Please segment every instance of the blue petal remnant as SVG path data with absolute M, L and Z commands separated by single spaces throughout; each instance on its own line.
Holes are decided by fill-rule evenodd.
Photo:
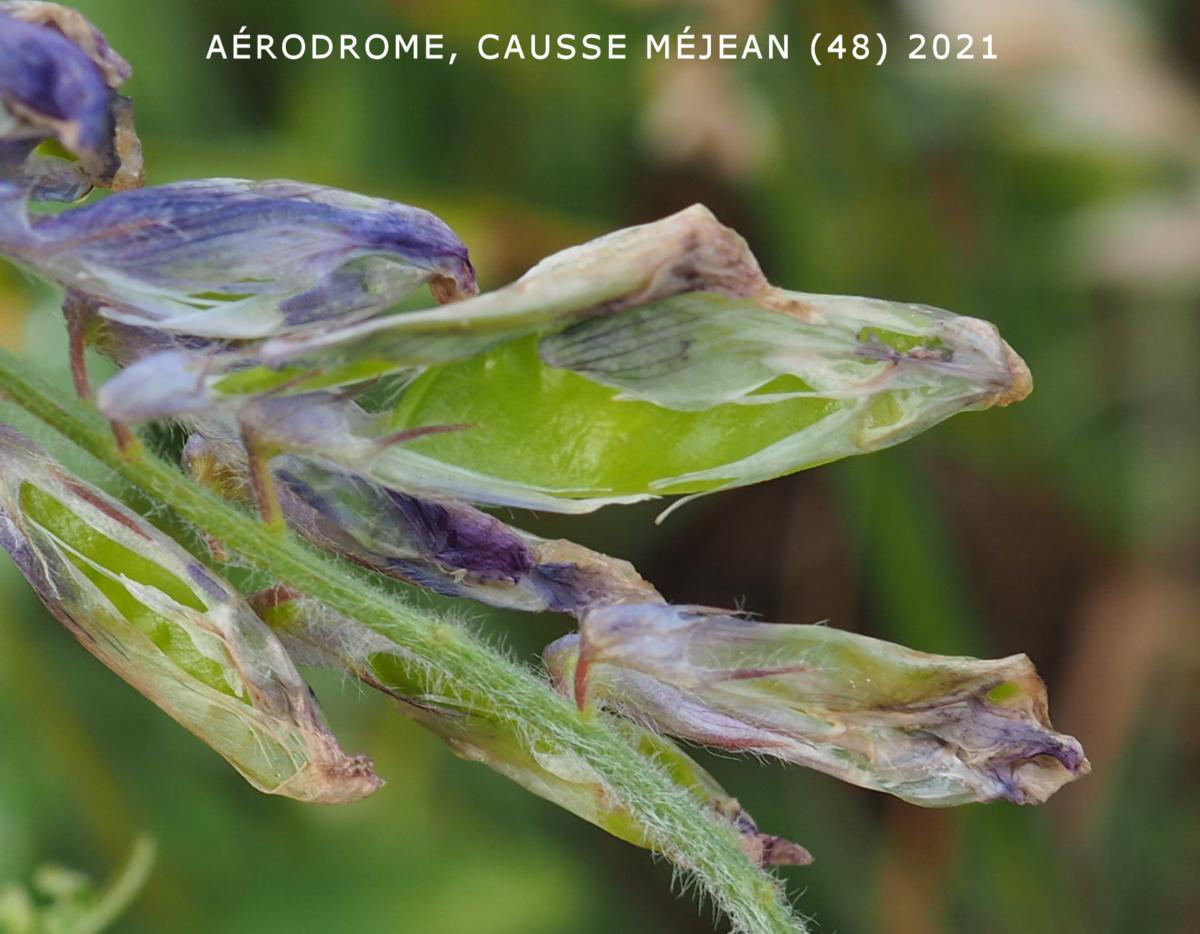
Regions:
M 210 179 L 121 192 L 99 202 L 49 216 L 29 217 L 9 198 L 0 221 L 0 249 L 50 279 L 89 298 L 109 320 L 181 334 L 223 339 L 251 339 L 277 335 L 325 321 L 360 320 L 386 310 L 425 282 L 438 302 L 452 301 L 478 291 L 466 247 L 445 223 L 430 212 L 394 202 L 301 182 Z
M 275 473 L 286 489 L 286 494 L 343 528 L 359 526 L 374 539 L 383 536 L 398 545 L 401 538 L 407 540 L 404 549 L 429 560 L 488 580 L 517 582 L 535 566 L 530 548 L 500 521 L 468 506 L 422 499 L 382 487 L 351 474 L 314 467 L 296 458 L 284 458 Z M 361 506 L 370 506 L 370 512 L 360 511 Z
M 131 103 L 115 91 L 130 75 L 129 65 L 111 49 L 101 33 L 77 12 L 50 3 L 0 2 L 0 177 L 26 186 L 37 200 L 76 200 L 95 186 L 123 189 L 140 186 L 142 174 L 140 145 L 133 130 Z M 78 159 L 78 163 L 32 154 L 40 142 L 51 139 L 55 140 Z
M 448 596 L 467 597 L 489 605 L 531 611 L 557 611 L 579 617 L 598 606 L 622 602 L 649 603 L 662 597 L 626 562 L 560 539 L 545 539 L 509 525 L 465 503 L 423 497 L 381 485 L 322 461 L 293 455 L 279 455 L 270 461 L 283 515 L 290 527 L 310 542 L 378 572 Z M 247 458 L 232 427 L 207 418 L 184 448 L 183 461 L 192 475 L 225 497 L 244 498 L 249 491 Z

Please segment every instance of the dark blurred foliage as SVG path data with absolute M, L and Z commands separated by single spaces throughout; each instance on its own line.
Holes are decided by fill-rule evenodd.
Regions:
M 132 83 L 151 183 L 204 175 L 301 178 L 409 201 L 443 213 L 470 244 L 486 288 L 506 283 L 549 251 L 702 200 L 748 237 L 774 281 L 789 288 L 923 301 L 995 321 L 1034 370 L 1036 393 L 1014 409 L 961 416 L 901 448 L 691 504 L 657 527 L 654 505 L 571 519 L 519 519 L 633 560 L 673 600 L 745 607 L 773 620 L 830 623 L 939 652 L 1031 655 L 1048 681 L 1056 727 L 1083 740 L 1095 772 L 1038 810 L 996 805 L 928 812 L 795 769 L 707 756 L 704 760 L 767 828 L 806 843 L 817 864 L 785 873 L 800 906 L 830 932 L 1182 932 L 1200 929 L 1200 696 L 1200 367 L 1200 14 L 1185 0 L 1136 4 L 1087 0 L 827 0 L 823 2 L 598 0 L 260 2 L 99 0 L 81 5 L 136 67 Z M 366 803 L 329 811 L 257 795 L 220 761 L 89 658 L 43 612 L 6 562 L 0 684 L 0 880 L 22 879 L 48 858 L 102 874 L 143 830 L 162 845 L 156 874 L 121 931 L 709 931 L 712 914 L 673 894 L 669 869 L 451 754 L 377 698 L 333 677 L 314 681 L 348 749 L 370 751 L 390 785 Z M 486 63 L 470 51 L 483 32 L 663 32 L 691 24 L 695 31 L 790 32 L 794 51 L 789 63 Z M 250 32 L 442 32 L 461 53 L 458 64 L 204 61 L 210 35 Z M 65 372 L 64 342 L 49 292 L 0 268 L 0 339 Z M 998 63 L 905 63 L 903 38 L 911 32 L 994 33 Z M 567 628 L 566 620 L 451 607 L 526 659 Z M 808 62 L 809 35 L 882 31 L 894 42 L 886 66 Z

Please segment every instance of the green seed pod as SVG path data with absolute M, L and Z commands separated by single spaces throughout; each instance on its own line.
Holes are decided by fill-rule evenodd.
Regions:
M 441 308 L 388 316 L 362 324 L 309 329 L 228 354 L 157 354 L 138 362 L 108 383 L 98 396 L 101 411 L 120 422 L 230 406 L 278 449 L 323 457 L 389 486 L 426 496 L 561 512 L 586 512 L 607 504 L 678 494 L 699 494 L 742 486 L 899 443 L 957 413 L 1019 401 L 1032 389 L 1028 369 L 990 323 L 926 306 L 872 299 L 791 292 L 770 285 L 743 239 L 699 205 L 655 223 L 625 230 L 550 257 L 508 287 Z M 353 401 L 310 393 L 402 371 L 410 377 L 398 398 L 366 412 Z M 450 424 L 470 427 L 414 437 L 413 430 Z
M 367 758 L 345 755 L 327 728 L 312 695 L 279 640 L 230 586 L 216 577 L 176 543 L 112 499 L 69 475 L 24 437 L 0 425 L 0 541 L 46 605 L 88 651 L 226 759 L 258 790 L 306 801 L 336 803 L 362 798 L 381 785 Z
M 443 739 L 457 756 L 487 765 L 528 790 L 625 841 L 644 848 L 657 849 L 653 831 L 636 821 L 595 771 L 585 761 L 565 748 L 531 744 L 520 725 L 490 713 L 484 698 L 477 705 L 460 693 L 430 691 L 434 676 L 413 677 L 427 668 L 386 636 L 334 615 L 319 604 L 278 588 L 258 594 L 253 601 L 262 618 L 280 634 L 288 646 L 304 663 L 344 671 L 396 700 L 404 714 Z M 614 719 L 614 724 L 637 750 L 670 776 L 675 785 L 737 831 L 742 849 L 760 865 L 803 865 L 812 861 L 807 851 L 794 843 L 760 832 L 750 816 L 721 788 L 717 782 L 672 741 L 627 721 Z M 686 864 L 688 854 L 668 854 Z

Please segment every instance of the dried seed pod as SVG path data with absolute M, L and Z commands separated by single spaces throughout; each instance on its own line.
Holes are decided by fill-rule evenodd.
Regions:
M 335 803 L 360 799 L 381 785 L 366 758 L 345 755 L 327 728 L 312 695 L 279 640 L 230 586 L 216 577 L 170 539 L 102 493 L 73 478 L 17 432 L 0 425 L 0 541 L 46 605 L 89 652 L 225 758 L 258 790 L 307 801 Z
M 583 759 L 564 748 L 531 744 L 520 725 L 494 715 L 485 703 L 475 704 L 459 692 L 438 692 L 429 685 L 437 682 L 424 665 L 386 636 L 339 617 L 316 602 L 297 597 L 283 588 L 260 593 L 253 601 L 262 616 L 303 662 L 346 672 L 397 700 L 401 712 L 443 739 L 459 757 L 485 764 L 531 791 L 621 839 L 642 847 L 658 850 L 654 830 L 637 822 L 603 780 Z M 675 786 L 712 812 L 713 817 L 734 829 L 745 852 L 760 865 L 803 865 L 812 861 L 808 852 L 797 844 L 760 832 L 750 816 L 723 790 L 715 780 L 671 741 L 625 720 L 613 724 L 652 763 L 667 773 Z M 688 854 L 670 853 L 671 857 L 686 866 Z
M 30 190 L 35 200 L 75 201 L 96 186 L 121 190 L 142 185 L 142 160 L 140 144 L 134 131 L 131 102 L 115 92 L 129 76 L 130 68 L 92 24 L 76 11 L 52 3 L 13 1 L 0 3 L 0 178 L 13 181 Z M 54 139 L 79 160 L 74 163 L 54 157 L 34 155 L 33 150 L 44 140 Z
M 44 277 L 86 296 L 105 318 L 128 325 L 213 339 L 261 338 L 320 323 L 363 319 L 387 309 L 425 282 L 444 301 L 475 293 L 475 276 L 464 245 L 444 222 L 429 212 L 385 200 L 300 182 L 209 179 L 127 191 L 53 216 L 29 217 L 15 192 L 0 188 L 0 249 Z
M 997 799 L 1036 805 L 1090 768 L 1076 739 L 1054 732 L 1048 719 L 1045 687 L 1025 655 L 993 660 L 930 655 L 882 641 L 821 626 L 763 624 L 701 608 L 654 605 L 598 608 L 584 619 L 579 632 L 547 647 L 546 662 L 560 688 L 584 705 L 590 698 L 660 732 L 725 749 L 770 755 L 828 773 L 853 784 L 884 791 L 919 805 L 943 806 Z

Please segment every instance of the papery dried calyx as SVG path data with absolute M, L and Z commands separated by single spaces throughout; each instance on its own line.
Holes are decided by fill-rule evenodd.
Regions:
M 1043 802 L 1062 785 L 1090 770 L 1078 741 L 1051 729 L 1044 686 L 1025 655 L 993 660 L 930 655 L 882 641 L 821 626 L 759 623 L 701 608 L 627 605 L 599 609 L 585 617 L 579 632 L 548 647 L 546 661 L 561 688 L 583 704 L 592 699 L 660 732 L 720 748 L 770 755 L 823 771 L 857 785 L 884 791 L 920 805 L 941 806 L 1001 799 L 1023 804 Z
M 72 477 L 18 433 L 0 425 L 0 541 L 53 615 L 98 659 L 225 758 L 257 789 L 302 800 L 331 803 L 360 799 L 381 785 L 368 759 L 345 755 L 327 728 L 313 697 L 279 640 L 230 586 L 213 575 L 177 544 L 112 499 Z
M 29 190 L 36 200 L 76 201 L 94 186 L 119 189 L 141 186 L 142 160 L 140 145 L 133 127 L 132 104 L 115 91 L 129 77 L 130 68 L 95 27 L 77 12 L 53 3 L 0 1 L 0 179 L 12 181 Z M 79 161 L 75 162 L 33 152 L 44 140 L 54 140 Z
M 261 592 L 253 601 L 263 617 L 279 632 L 291 650 L 306 663 L 346 672 L 397 700 L 401 712 L 443 739 L 459 757 L 488 765 L 529 791 L 552 802 L 629 843 L 659 850 L 655 830 L 640 823 L 587 762 L 566 747 L 531 740 L 521 723 L 494 714 L 486 698 L 474 698 L 448 683 L 440 690 L 437 676 L 423 663 L 385 635 L 350 622 L 310 600 L 298 598 L 283 588 Z M 647 760 L 647 768 L 659 767 L 676 786 L 736 833 L 743 850 L 760 865 L 803 865 L 812 861 L 808 852 L 797 844 L 759 831 L 753 820 L 706 772 L 670 740 L 628 722 L 614 721 L 614 726 Z M 669 853 L 672 859 L 687 866 L 689 853 Z

